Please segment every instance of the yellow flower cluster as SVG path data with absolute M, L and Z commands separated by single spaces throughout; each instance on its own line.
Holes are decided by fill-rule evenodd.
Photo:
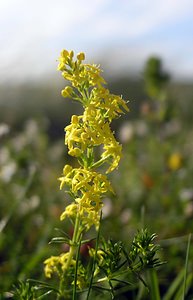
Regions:
M 63 274 L 68 268 L 71 273 L 71 267 L 74 271 L 76 266 L 76 261 L 73 259 L 71 259 L 70 264 L 69 266 L 68 261 L 70 255 L 69 252 L 68 253 L 64 253 L 59 256 L 52 256 L 44 261 L 45 267 L 45 276 L 50 279 L 53 273 L 57 273 L 59 276 Z M 81 290 L 85 285 L 85 278 L 84 273 L 85 275 L 85 269 L 81 263 L 77 275 L 77 285 Z M 72 280 L 72 284 L 74 283 Z
M 44 261 L 45 267 L 45 273 L 46 277 L 51 278 L 52 273 L 58 273 L 58 275 L 66 269 L 66 265 L 68 260 L 69 254 L 70 253 L 65 253 L 58 256 L 52 256 Z M 75 262 L 73 259 L 71 262 L 71 266 L 75 267 Z
M 62 50 L 59 60 L 58 70 L 62 71 L 62 76 L 67 80 L 71 82 L 73 87 L 75 87 L 82 96 L 83 96 L 84 91 L 90 89 L 88 88 L 96 85 L 99 86 L 104 83 L 105 83 L 105 80 L 100 76 L 101 71 L 97 65 L 82 64 L 82 62 L 85 58 L 85 57 L 84 53 L 79 53 L 77 56 L 77 60 L 73 60 L 74 55 L 73 51 Z M 65 94 L 66 89 L 62 90 L 62 94 Z M 86 100 L 87 96 L 85 94 L 83 100 Z M 69 94 L 68 91 L 67 94 Z
M 106 176 L 96 172 L 87 169 L 79 168 L 73 168 L 69 165 L 65 165 L 63 172 L 64 176 L 60 177 L 59 180 L 61 181 L 60 188 L 62 189 L 64 185 L 67 185 L 73 195 L 75 202 L 67 206 L 65 210 L 59 219 L 63 220 L 67 217 L 75 217 L 79 213 L 82 223 L 86 228 L 88 230 L 94 224 L 97 228 L 99 224 L 100 211 L 102 207 L 102 201 L 101 199 L 102 195 L 109 191 L 113 192 L 112 188 Z
M 85 109 L 83 115 L 79 116 L 73 115 L 71 119 L 71 124 L 65 128 L 66 135 L 65 136 L 65 143 L 68 147 L 69 151 L 69 155 L 77 157 L 85 156 L 85 152 L 88 148 L 92 148 L 101 145 L 103 145 L 102 159 L 110 164 L 107 173 L 113 171 L 118 165 L 121 155 L 121 147 L 115 139 L 110 127 L 110 124 L 112 120 L 120 115 L 124 110 L 128 111 L 128 108 L 124 100 L 119 96 L 112 94 L 102 85 L 105 81 L 101 75 L 101 70 L 96 65 L 83 64 L 82 62 L 85 58 L 84 52 L 77 55 L 77 60 L 73 60 L 74 54 L 72 51 L 63 50 L 59 59 L 58 69 L 62 71 L 62 76 L 67 80 L 71 82 L 71 86 L 67 86 L 62 92 L 62 96 L 72 98 L 81 102 Z
M 65 130 L 66 131 L 65 142 L 69 149 L 68 153 L 72 156 L 79 157 L 84 156 L 84 152 L 88 150 L 87 149 L 102 145 L 103 145 L 103 152 L 101 156 L 104 162 L 108 162 L 110 165 L 106 172 L 108 173 L 114 170 L 118 165 L 119 161 L 121 157 L 121 152 L 122 148 L 116 140 L 111 130 L 108 122 L 100 122 L 100 118 L 97 123 L 97 115 L 95 119 L 94 116 L 95 111 L 93 109 L 93 115 L 89 106 L 83 115 L 84 116 L 79 116 L 73 115 L 71 120 L 71 124 L 66 127 Z M 89 112 L 90 110 L 90 116 Z M 89 166 L 92 167 L 92 165 Z

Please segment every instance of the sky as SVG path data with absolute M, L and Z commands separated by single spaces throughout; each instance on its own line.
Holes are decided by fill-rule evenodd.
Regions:
M 14 83 L 32 80 L 44 80 L 45 76 L 56 78 L 57 59 L 62 49 L 72 50 L 76 53 L 82 51 L 86 53 L 88 63 L 99 63 L 106 73 L 113 74 L 127 74 L 135 76 L 140 76 L 147 58 L 153 55 L 161 58 L 165 69 L 170 72 L 173 78 L 179 80 L 188 80 L 193 81 L 193 0 L 91 0 L 0 0 L 0 83 Z

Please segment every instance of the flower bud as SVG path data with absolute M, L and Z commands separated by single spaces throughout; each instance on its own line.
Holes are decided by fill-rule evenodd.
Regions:
M 71 120 L 72 125 L 73 124 L 77 124 L 78 122 L 78 116 L 76 115 L 72 115 Z
M 85 54 L 83 52 L 79 52 L 81 53 L 77 54 L 77 58 L 80 62 L 81 61 L 85 60 Z
M 63 169 L 63 174 L 66 175 L 70 172 L 71 172 L 72 168 L 70 165 L 65 165 Z
M 79 148 L 75 148 L 70 150 L 69 149 L 68 154 L 72 156 L 79 157 L 81 154 L 81 150 Z
M 73 89 L 69 86 L 68 86 L 63 90 L 61 91 L 61 95 L 64 97 L 71 97 L 72 91 L 73 93 Z
M 64 49 L 65 50 L 62 50 L 60 54 L 61 54 L 61 57 L 66 58 L 69 54 L 69 52 L 68 51 Z
M 72 50 L 69 52 L 69 56 L 71 60 L 72 59 L 74 55 L 74 52 Z
M 62 62 L 61 61 L 58 65 L 57 70 L 60 71 L 64 71 L 65 69 L 65 64 Z

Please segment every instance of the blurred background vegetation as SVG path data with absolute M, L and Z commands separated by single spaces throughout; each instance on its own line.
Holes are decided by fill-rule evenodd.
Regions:
M 132 78 L 128 76 L 114 78 L 106 77 L 110 91 L 115 94 L 121 94 L 128 102 L 130 112 L 114 122 L 113 127 L 118 139 L 123 145 L 123 156 L 119 169 L 112 174 L 111 179 L 117 195 L 104 199 L 103 236 L 111 237 L 115 240 L 121 239 L 127 243 L 139 228 L 146 227 L 158 234 L 158 241 L 162 247 L 161 257 L 168 262 L 159 271 L 160 284 L 164 292 L 170 283 L 184 266 L 185 262 L 188 234 L 193 231 L 193 187 L 192 183 L 193 173 L 193 123 L 192 119 L 193 105 L 193 85 L 189 82 L 176 82 L 172 81 L 172 75 L 163 70 L 161 58 L 151 56 L 147 61 L 140 79 Z M 65 86 L 65 82 L 48 79 L 47 81 L 21 84 L 0 86 L 0 268 L 0 292 L 7 292 L 17 280 L 22 280 L 29 278 L 44 280 L 43 269 L 43 262 L 45 258 L 58 252 L 58 247 L 48 244 L 52 237 L 56 235 L 55 228 L 63 228 L 65 232 L 70 232 L 70 224 L 66 223 L 60 224 L 58 219 L 66 204 L 64 193 L 59 191 L 59 184 L 57 180 L 61 173 L 64 166 L 69 160 L 64 143 L 64 128 L 69 122 L 72 114 L 81 113 L 80 108 L 78 104 L 61 98 L 60 93 L 61 89 Z M 193 258 L 189 262 L 189 271 L 192 271 Z M 191 247 L 191 257 L 193 257 L 193 251 Z

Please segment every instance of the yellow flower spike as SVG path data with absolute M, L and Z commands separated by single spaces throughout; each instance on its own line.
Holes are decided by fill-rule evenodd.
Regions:
M 70 165 L 66 165 L 63 170 L 63 175 L 59 178 L 61 190 L 65 186 L 73 200 L 71 204 L 67 205 L 60 217 L 61 222 L 66 218 L 73 219 L 75 226 L 72 241 L 69 252 L 61 254 L 60 256 L 51 257 L 45 261 L 45 275 L 50 278 L 53 273 L 67 277 L 69 284 L 73 284 L 73 279 L 68 278 L 68 268 L 75 268 L 76 247 L 81 242 L 80 238 L 82 233 L 87 231 L 94 225 L 98 231 L 100 220 L 100 213 L 103 206 L 102 200 L 105 194 L 113 191 L 110 183 L 105 175 L 97 172 L 99 166 L 105 163 L 110 165 L 105 173 L 110 173 L 118 166 L 121 155 L 121 146 L 116 140 L 110 126 L 113 119 L 120 116 L 125 111 L 129 110 L 124 100 L 119 96 L 112 94 L 102 85 L 106 83 L 102 76 L 100 66 L 87 64 L 84 63 L 85 55 L 82 51 L 74 58 L 74 51 L 62 50 L 59 59 L 58 70 L 62 71 L 62 76 L 70 82 L 70 86 L 65 87 L 61 93 L 63 97 L 72 98 L 80 102 L 83 106 L 84 110 L 83 114 L 79 116 L 75 115 L 71 116 L 71 124 L 65 127 L 65 144 L 67 145 L 69 155 L 77 157 L 80 167 L 74 168 Z M 79 260 L 77 272 L 77 284 L 80 289 L 85 285 L 84 269 Z M 99 158 L 95 154 L 98 147 L 103 148 Z

